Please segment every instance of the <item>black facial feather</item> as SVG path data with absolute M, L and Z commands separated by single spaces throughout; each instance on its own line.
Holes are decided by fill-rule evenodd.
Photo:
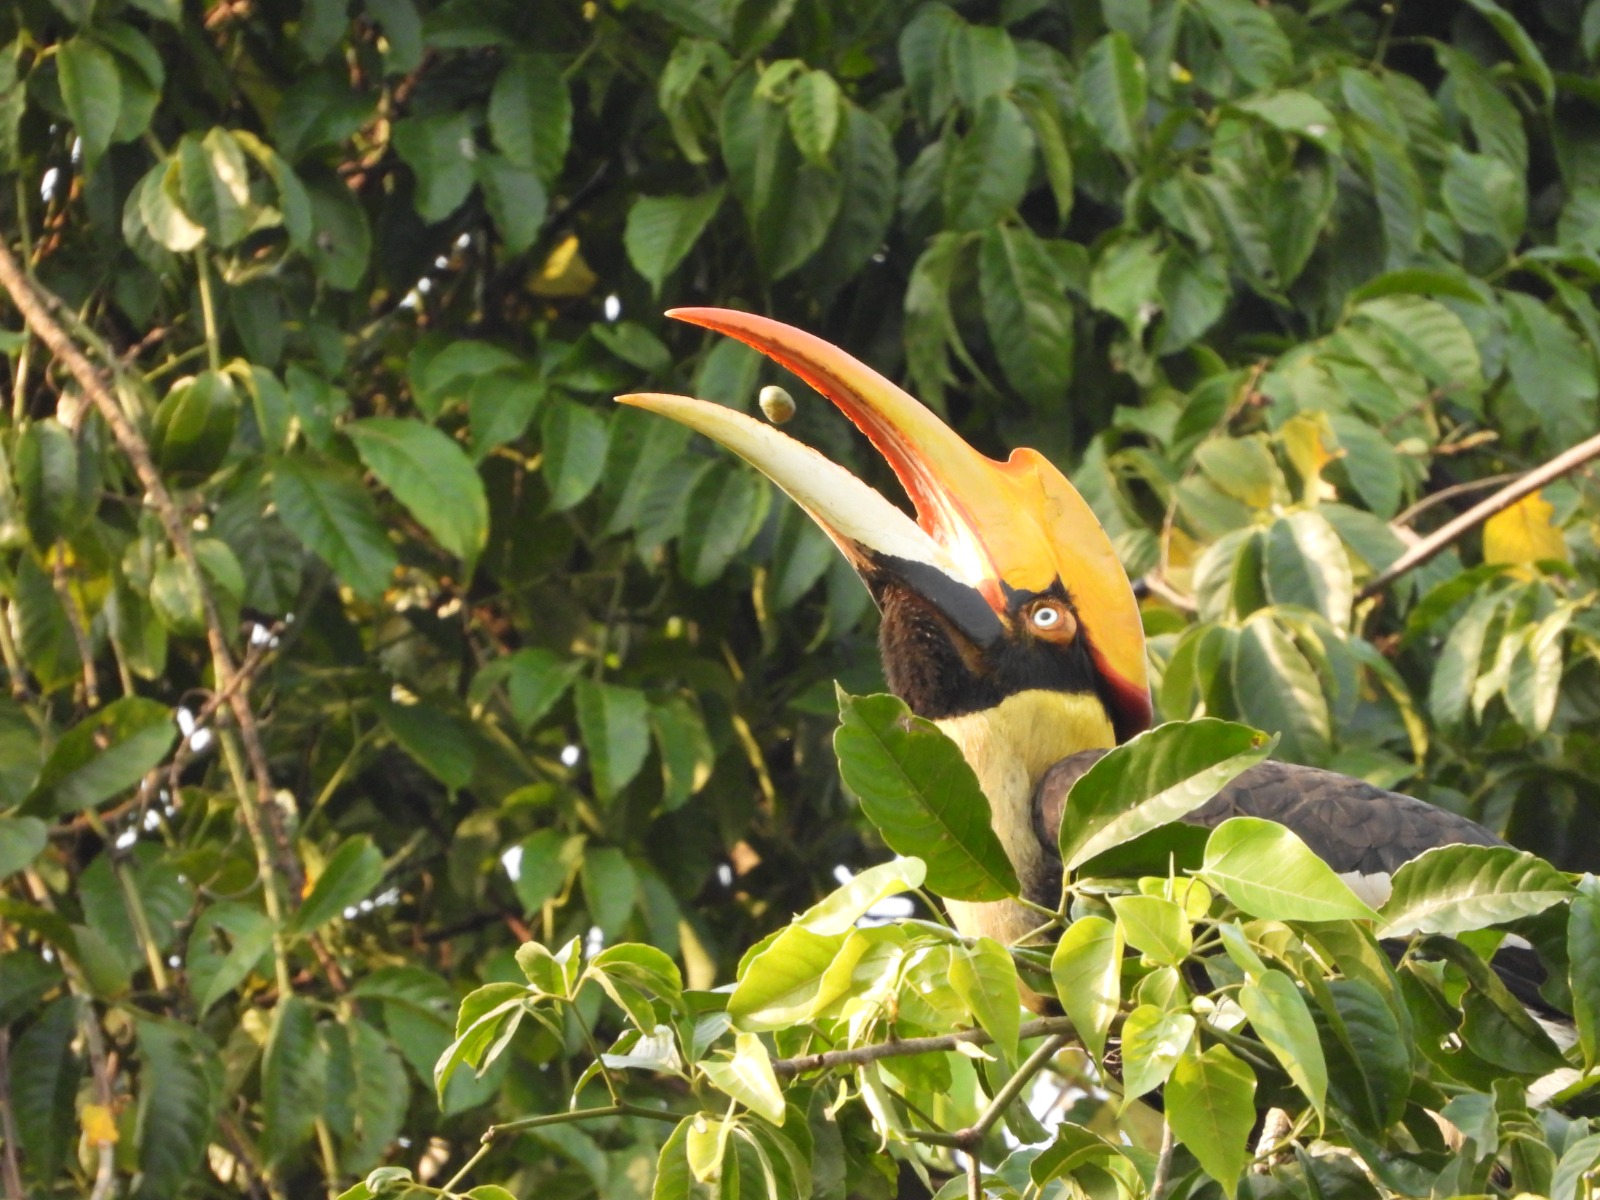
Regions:
M 881 610 L 880 649 L 888 685 L 916 714 L 930 719 L 960 715 L 993 707 L 1012 694 L 1031 689 L 1099 693 L 1102 687 L 1083 636 L 1064 646 L 1022 635 L 1002 635 L 981 646 L 964 636 L 938 609 L 911 588 L 890 579 L 874 590 Z M 1035 593 L 1010 597 L 1014 610 L 1036 597 Z M 1050 593 L 1071 606 L 1065 590 L 1053 589 Z

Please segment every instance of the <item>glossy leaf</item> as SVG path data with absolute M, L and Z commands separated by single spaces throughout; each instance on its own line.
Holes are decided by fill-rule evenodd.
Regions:
M 1508 847 L 1456 845 L 1435 847 L 1401 866 L 1394 876 L 1392 893 L 1382 909 L 1381 937 L 1398 937 L 1421 933 L 1458 934 L 1536 914 L 1573 897 L 1572 886 L 1563 875 L 1541 859 Z
M 1057 997 L 1087 1049 L 1098 1059 L 1103 1056 L 1107 1033 L 1121 1002 L 1121 972 L 1124 941 L 1121 926 L 1096 915 L 1078 919 L 1063 932 L 1051 957 L 1051 974 Z
M 1347 885 L 1290 830 L 1274 822 L 1248 817 L 1233 817 L 1216 827 L 1208 840 L 1201 877 L 1250 915 L 1270 920 L 1313 921 L 1376 919 L 1379 915 L 1352 893 Z
M 919 857 L 927 864 L 927 886 L 938 894 L 957 900 L 992 900 L 1017 893 L 1016 873 L 989 824 L 990 809 L 973 773 L 955 745 L 931 723 L 910 715 L 902 702 L 891 696 L 852 697 L 839 692 L 841 724 L 833 739 L 843 781 L 859 799 L 866 814 L 897 853 Z
M 1168 724 L 1146 732 L 1108 753 L 1075 782 L 1061 812 L 1059 850 L 1069 870 L 1073 870 L 1094 856 L 1188 814 L 1211 798 L 1239 774 L 1270 754 L 1273 742 L 1245 726 L 1210 719 L 1193 722 Z
M 1255 1078 L 1251 1069 L 1225 1046 L 1217 1044 L 1198 1056 L 1181 1059 L 1174 1067 L 1164 1096 L 1169 1122 L 1176 1138 L 1194 1154 L 1204 1170 L 1219 1181 L 1228 1196 L 1235 1195 L 1239 1177 L 1250 1156 L 1248 1137 L 1255 1120 Z

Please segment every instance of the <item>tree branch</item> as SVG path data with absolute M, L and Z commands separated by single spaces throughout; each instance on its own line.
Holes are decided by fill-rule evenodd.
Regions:
M 195 553 L 189 525 L 156 468 L 148 445 L 100 374 L 54 314 L 63 307 L 61 300 L 32 280 L 4 242 L 0 240 L 0 285 L 9 295 L 30 330 L 65 367 L 111 431 L 118 447 L 132 465 L 147 502 L 155 511 L 174 550 L 192 572 L 200 591 L 207 636 L 218 692 L 227 696 L 229 708 L 239 729 L 255 783 L 255 797 L 240 791 L 240 810 L 256 850 L 269 916 L 280 925 L 278 875 L 284 877 L 291 905 L 301 892 L 300 868 L 276 810 L 271 777 L 256 717 L 249 702 L 249 677 L 242 681 L 216 606 Z
M 21 1177 L 18 1155 L 17 1133 L 10 1091 L 10 1027 L 0 1027 L 0 1137 L 4 1144 L 0 1151 L 0 1182 L 3 1186 L 6 1200 L 25 1200 L 26 1195 Z
M 1428 561 L 1477 526 L 1543 486 L 1571 472 L 1600 455 L 1600 434 L 1596 434 L 1523 475 L 1410 547 L 1392 564 L 1361 589 L 1357 599 L 1366 599 L 1375 595 L 1396 579 Z
M 972 1029 L 953 1034 L 906 1039 L 773 1061 L 774 1073 L 784 1079 L 815 1071 L 824 1071 L 840 1066 L 856 1066 L 882 1059 L 951 1050 L 962 1044 L 982 1046 L 992 1043 L 993 1038 L 981 1029 Z M 1074 1024 L 1067 1017 L 1046 1017 L 1024 1023 L 1019 1030 L 1020 1039 L 1025 1040 L 1040 1036 L 1059 1035 L 1070 1037 L 1077 1033 Z

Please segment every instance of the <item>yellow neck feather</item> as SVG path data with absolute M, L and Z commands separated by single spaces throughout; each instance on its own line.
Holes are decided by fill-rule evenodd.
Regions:
M 1022 880 L 1037 879 L 1045 869 L 1043 854 L 1032 829 L 1032 795 L 1042 775 L 1061 758 L 1085 749 L 1108 748 L 1116 744 L 1113 728 L 1101 701 L 1094 695 L 1037 689 L 1014 694 L 993 708 L 934 722 L 959 745 L 991 806 L 993 827 Z M 949 906 L 958 928 L 969 935 L 984 934 L 1008 943 L 1019 938 L 1039 922 L 1020 906 L 1007 902 L 973 905 L 954 902 Z

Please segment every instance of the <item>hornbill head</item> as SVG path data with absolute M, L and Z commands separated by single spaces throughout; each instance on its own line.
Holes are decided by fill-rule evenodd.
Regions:
M 934 720 L 960 744 L 991 804 L 995 828 L 1029 892 L 1055 903 L 1061 883 L 1032 827 L 1032 789 L 1048 768 L 1075 751 L 1110 746 L 1149 726 L 1151 713 L 1140 612 L 1111 542 L 1086 503 L 1058 469 L 1035 450 L 1018 449 L 1003 463 L 977 452 L 924 405 L 876 372 L 822 339 L 764 317 L 716 308 L 686 308 L 667 315 L 737 337 L 782 364 L 834 403 L 883 454 L 916 507 L 915 522 L 851 473 L 772 426 L 723 406 L 677 396 L 643 393 L 618 398 L 690 426 L 745 458 L 791 496 L 826 532 L 861 576 L 882 614 L 880 642 L 887 683 L 918 715 Z M 951 905 L 961 928 L 1010 940 L 1023 935 L 1031 920 L 1020 906 Z

